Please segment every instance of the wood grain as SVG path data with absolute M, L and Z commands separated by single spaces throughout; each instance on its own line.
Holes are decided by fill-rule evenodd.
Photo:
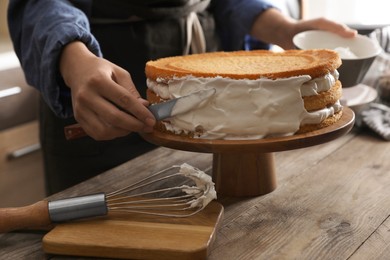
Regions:
M 277 187 L 275 165 L 273 153 L 218 153 L 213 155 L 213 172 L 212 176 L 215 183 L 217 194 L 224 196 L 234 196 L 238 197 L 249 196 L 257 196 L 266 194 L 273 191 Z
M 253 199 L 239 200 L 227 199 L 223 201 L 226 211 L 224 224 L 217 235 L 224 239 L 218 240 L 212 253 L 210 259 L 221 259 L 229 254 L 229 259 L 347 259 L 356 254 L 357 259 L 373 259 L 362 253 L 363 257 L 359 258 L 359 251 L 376 230 L 389 215 L 390 180 L 387 173 L 390 172 L 390 164 L 386 155 L 390 152 L 390 146 L 386 143 L 374 139 L 368 136 L 362 138 L 350 140 L 340 149 L 327 154 L 322 150 L 316 156 L 322 156 L 315 161 L 321 165 L 313 164 L 295 164 L 295 169 L 288 168 L 295 173 L 287 177 L 288 181 L 283 183 L 280 187 L 270 194 Z M 309 154 L 303 153 L 300 157 L 304 158 Z M 380 253 L 378 259 L 386 259 Z M 223 252 L 217 248 L 224 248 Z
M 4 233 L 16 230 L 24 229 L 29 228 L 34 228 L 47 227 L 51 225 L 51 221 L 49 216 L 48 205 L 48 201 L 40 201 L 30 205 L 22 207 L 6 208 L 0 208 L 0 233 Z
M 172 218 L 131 214 L 110 213 L 108 217 L 90 221 L 81 221 L 59 225 L 46 235 L 43 240 L 43 247 L 46 252 L 55 254 L 98 257 L 134 259 L 206 259 L 209 251 L 208 247 L 214 244 L 216 229 L 221 219 L 223 212 L 223 208 L 218 202 L 211 202 L 204 210 L 197 214 L 187 218 Z
M 390 252 L 390 216 L 386 218 L 386 219 L 364 243 L 361 247 L 357 249 L 350 259 L 352 260 L 367 259 L 385 259 L 389 258 Z
M 315 146 L 275 153 L 275 164 L 278 186 L 274 191 L 263 196 L 241 198 L 218 196 L 218 202 L 224 206 L 224 215 L 215 235 L 215 241 L 210 248 L 208 259 L 245 259 L 320 259 L 331 260 L 364 259 L 377 260 L 390 259 L 389 241 L 390 191 L 390 161 L 388 156 L 390 152 L 389 143 L 371 133 L 368 129 L 355 129 L 348 134 L 329 142 Z M 177 164 L 186 162 L 202 169 L 209 167 L 213 160 L 213 154 L 188 152 L 166 148 L 159 148 L 52 197 L 56 199 L 101 191 L 111 191 L 150 173 Z M 25 232 L 0 234 L 0 259 L 42 259 L 44 255 L 42 248 L 42 233 Z M 52 254 L 50 259 L 67 259 L 69 258 Z M 87 257 L 77 257 L 77 259 L 91 259 Z

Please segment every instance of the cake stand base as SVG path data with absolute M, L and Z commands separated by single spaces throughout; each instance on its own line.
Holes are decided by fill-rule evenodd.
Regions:
M 277 187 L 276 174 L 274 160 L 274 153 L 241 153 L 237 154 L 225 153 L 213 153 L 213 168 L 212 177 L 214 182 L 215 182 L 217 194 L 227 196 L 254 196 L 263 195 L 273 191 Z
M 352 128 L 354 124 L 355 118 L 354 112 L 348 107 L 344 107 L 341 119 L 334 124 L 325 128 L 302 134 L 298 134 L 290 136 L 268 138 L 252 140 L 214 140 L 190 138 L 156 131 L 150 134 L 142 134 L 144 139 L 154 144 L 174 149 L 196 152 L 213 153 L 213 169 L 212 176 L 215 183 L 218 196 L 233 196 L 235 197 L 263 195 L 273 191 L 276 187 L 276 172 L 275 167 L 274 152 L 283 151 L 313 146 L 331 141 L 349 132 Z

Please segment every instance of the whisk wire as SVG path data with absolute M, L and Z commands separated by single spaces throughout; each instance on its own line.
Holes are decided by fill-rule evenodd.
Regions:
M 157 211 L 145 210 L 129 209 L 125 209 L 115 210 L 118 212 L 127 213 L 131 213 L 147 215 L 159 216 L 168 217 L 173 217 L 177 218 L 184 217 L 189 217 L 194 215 L 201 211 L 204 208 L 198 208 L 198 209 L 191 211 L 187 211 L 183 210 L 179 211 L 180 210 L 175 211 L 171 211 L 174 213 L 170 213 L 170 211 L 165 211 L 162 213 L 161 213 Z
M 166 192 L 173 191 L 177 190 L 180 191 L 184 188 L 182 186 L 180 187 L 174 187 L 164 188 L 156 190 L 142 192 L 135 194 L 129 194 L 125 195 L 127 198 L 138 197 L 143 196 L 156 194 Z M 111 194 L 107 194 L 106 197 L 107 201 L 112 201 L 116 199 L 122 199 L 123 197 L 126 192 L 122 192 L 122 193 Z M 130 192 L 139 188 L 139 187 L 134 188 L 136 189 L 130 189 L 129 192 Z M 200 193 L 201 193 L 200 189 L 199 192 Z
M 155 207 L 156 205 L 160 207 L 173 207 L 181 205 L 188 205 L 188 203 L 192 201 L 193 197 L 194 196 L 188 195 L 184 195 L 180 196 L 165 198 L 158 198 L 144 199 L 140 199 L 129 201 L 109 202 L 108 205 L 109 209 L 117 209 L 120 207 L 126 206 L 130 206 L 134 207 L 134 205 L 140 207 L 149 207 L 153 206 Z M 123 200 L 127 199 L 128 198 L 124 197 Z
M 187 217 L 195 214 L 202 210 L 206 206 L 202 203 L 202 199 L 206 193 L 210 192 L 210 187 L 206 185 L 205 187 L 197 185 L 196 181 L 199 177 L 197 176 L 190 177 L 179 172 L 173 173 L 171 171 L 172 169 L 184 167 L 175 165 L 169 168 L 162 170 L 134 183 L 115 191 L 106 194 L 106 205 L 109 211 L 146 214 L 151 215 L 178 217 Z M 180 186 L 172 187 L 156 187 L 164 184 L 169 185 L 168 179 L 172 179 L 179 176 L 181 177 L 184 184 Z M 192 186 L 186 185 L 189 181 L 196 184 L 196 186 Z M 145 187 L 149 189 L 154 186 L 158 189 L 145 191 Z
M 107 194 L 106 196 L 109 197 L 126 193 L 133 191 L 137 189 L 145 187 L 152 184 L 157 183 L 170 178 L 180 175 L 181 174 L 176 173 L 163 177 L 149 181 L 151 179 L 155 178 L 155 177 L 175 168 L 177 168 L 180 166 L 171 166 L 171 167 L 160 171 L 149 176 L 141 180 L 129 185 L 117 190 Z

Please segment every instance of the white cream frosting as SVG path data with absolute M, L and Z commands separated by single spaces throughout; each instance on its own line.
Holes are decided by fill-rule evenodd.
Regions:
M 190 203 L 190 208 L 203 208 L 207 206 L 211 201 L 217 198 L 215 189 L 214 184 L 211 177 L 202 171 L 188 164 L 184 163 L 180 166 L 179 173 L 184 176 L 188 177 L 194 181 L 196 186 L 192 186 L 182 185 L 182 191 L 190 195 L 194 195 L 197 199 L 193 199 Z
M 309 81 L 304 83 L 301 87 L 301 93 L 303 97 L 308 96 L 316 95 L 320 92 L 329 90 L 335 83 L 338 79 L 339 78 L 339 74 L 337 70 L 336 70 L 332 72 L 325 75 L 325 76 L 309 80 Z
M 154 81 L 148 80 L 147 84 L 150 89 L 163 99 L 169 99 L 184 96 L 202 89 L 215 88 L 216 94 L 202 103 L 198 108 L 183 114 L 170 118 L 168 122 L 164 122 L 166 129 L 178 133 L 183 131 L 187 133 L 200 129 L 203 133 L 199 138 L 212 139 L 257 139 L 272 135 L 293 135 L 302 124 L 317 124 L 341 109 L 341 105 L 337 103 L 331 107 L 309 113 L 304 107 L 302 96 L 316 95 L 320 92 L 329 90 L 338 79 L 338 72 L 334 71 L 320 78 L 313 79 L 306 75 L 275 80 L 263 78 L 255 80 L 241 79 L 239 80 L 219 77 L 209 78 L 199 78 L 190 76 L 183 78 L 175 78 L 165 82 L 161 80 Z
M 338 47 L 334 49 L 339 55 L 341 59 L 357 59 L 360 57 L 353 52 L 352 51 L 349 47 Z

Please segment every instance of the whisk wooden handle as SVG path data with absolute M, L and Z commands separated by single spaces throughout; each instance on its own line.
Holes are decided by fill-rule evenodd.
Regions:
M 50 226 L 51 222 L 48 209 L 48 201 L 41 201 L 34 204 L 27 206 L 23 207 L 11 208 L 4 208 L 0 209 L 0 233 L 4 233 L 12 231 L 17 230 L 28 228 L 32 228 L 45 227 Z

